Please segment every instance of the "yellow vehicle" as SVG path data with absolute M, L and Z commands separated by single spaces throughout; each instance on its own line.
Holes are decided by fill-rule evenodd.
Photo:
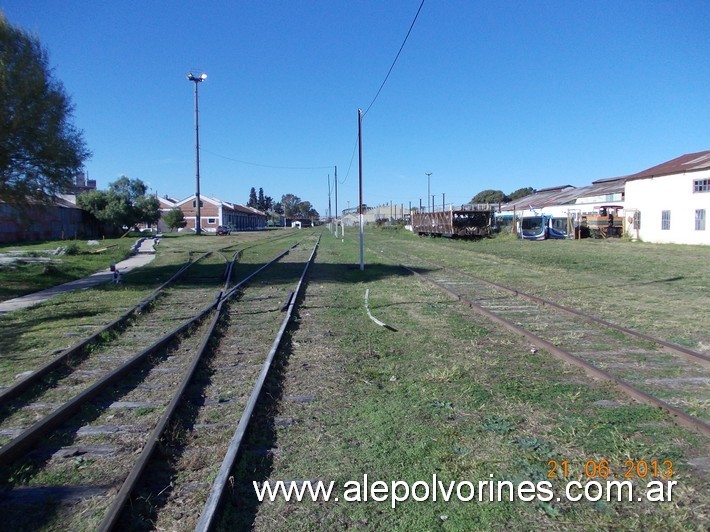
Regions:
M 593 213 L 586 214 L 586 223 L 592 237 L 597 238 L 620 237 L 623 235 L 623 207 L 616 205 L 605 205 L 595 209 Z

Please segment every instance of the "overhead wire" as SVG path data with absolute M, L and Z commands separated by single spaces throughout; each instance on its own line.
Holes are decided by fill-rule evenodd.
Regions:
M 421 11 L 425 0 L 422 0 L 405 37 L 388 71 L 376 94 L 362 115 L 363 118 L 370 110 L 379 96 L 387 81 L 404 47 L 409 37 Z M 349 166 L 342 184 L 347 180 L 351 169 L 358 143 L 357 138 L 356 140 Z
M 364 117 L 369 111 L 377 100 L 389 77 L 412 31 L 424 4 L 425 0 L 421 0 L 420 4 L 401 45 L 386 75 L 378 89 L 374 97 L 366 109 L 362 116 Z M 323 166 L 312 166 L 306 167 L 270 165 L 251 162 L 230 157 L 202 148 L 203 152 L 231 161 L 252 166 L 266 168 L 292 170 L 310 170 L 329 169 L 333 165 Z M 347 180 L 352 167 L 353 162 L 357 147 L 357 140 L 356 140 L 347 171 L 342 181 L 338 180 L 340 184 L 344 184 Z
M 241 160 L 222 155 L 200 147 L 201 151 L 205 152 L 218 157 L 235 162 L 248 165 L 259 167 L 276 169 L 297 170 L 308 170 L 327 169 L 332 168 L 332 165 L 326 166 L 313 166 L 307 167 L 285 166 L 268 165 Z
M 357 135 L 356 137 L 351 157 L 349 165 L 344 178 L 343 177 L 343 181 L 339 181 L 340 184 L 344 184 L 346 182 L 353 164 L 354 157 L 357 149 L 358 143 Z
M 362 116 L 364 117 L 369 111 L 377 99 L 388 79 L 404 47 L 407 41 L 422 8 L 425 0 L 422 0 L 413 20 L 405 37 L 386 75 L 375 96 L 365 111 Z

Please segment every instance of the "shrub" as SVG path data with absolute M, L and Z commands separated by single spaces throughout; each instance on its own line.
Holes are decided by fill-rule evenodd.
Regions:
M 76 243 L 72 243 L 67 246 L 65 250 L 65 254 L 71 256 L 80 254 L 82 252 L 79 245 Z

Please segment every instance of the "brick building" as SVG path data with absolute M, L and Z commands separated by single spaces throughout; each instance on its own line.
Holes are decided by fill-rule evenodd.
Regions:
M 266 226 L 266 214 L 256 209 L 224 201 L 217 198 L 200 195 L 200 227 L 205 232 L 215 232 L 218 226 L 228 226 L 234 231 L 242 231 L 263 230 Z M 196 215 L 196 198 L 194 194 L 182 200 L 176 200 L 167 196 L 159 198 L 161 212 L 165 213 L 176 207 L 182 210 L 188 225 L 183 229 L 194 231 Z M 159 230 L 164 231 L 170 230 L 161 220 L 158 225 Z

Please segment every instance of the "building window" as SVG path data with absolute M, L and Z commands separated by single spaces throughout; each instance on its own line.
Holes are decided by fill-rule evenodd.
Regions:
M 664 230 L 670 230 L 670 219 L 671 211 L 669 210 L 665 210 L 663 211 L 662 212 L 662 225 L 661 229 Z
M 214 218 L 208 218 L 208 224 L 214 224 L 216 223 L 216 219 Z
M 636 230 L 640 230 L 641 220 L 641 213 L 638 211 L 636 211 L 633 216 L 633 229 Z
M 697 179 L 693 181 L 693 193 L 706 192 L 710 192 L 710 179 Z
M 192 205 L 194 209 L 196 206 L 196 200 L 193 200 Z M 203 201 L 201 199 L 200 202 L 200 208 L 204 207 Z
M 695 231 L 705 231 L 705 209 L 695 209 Z

